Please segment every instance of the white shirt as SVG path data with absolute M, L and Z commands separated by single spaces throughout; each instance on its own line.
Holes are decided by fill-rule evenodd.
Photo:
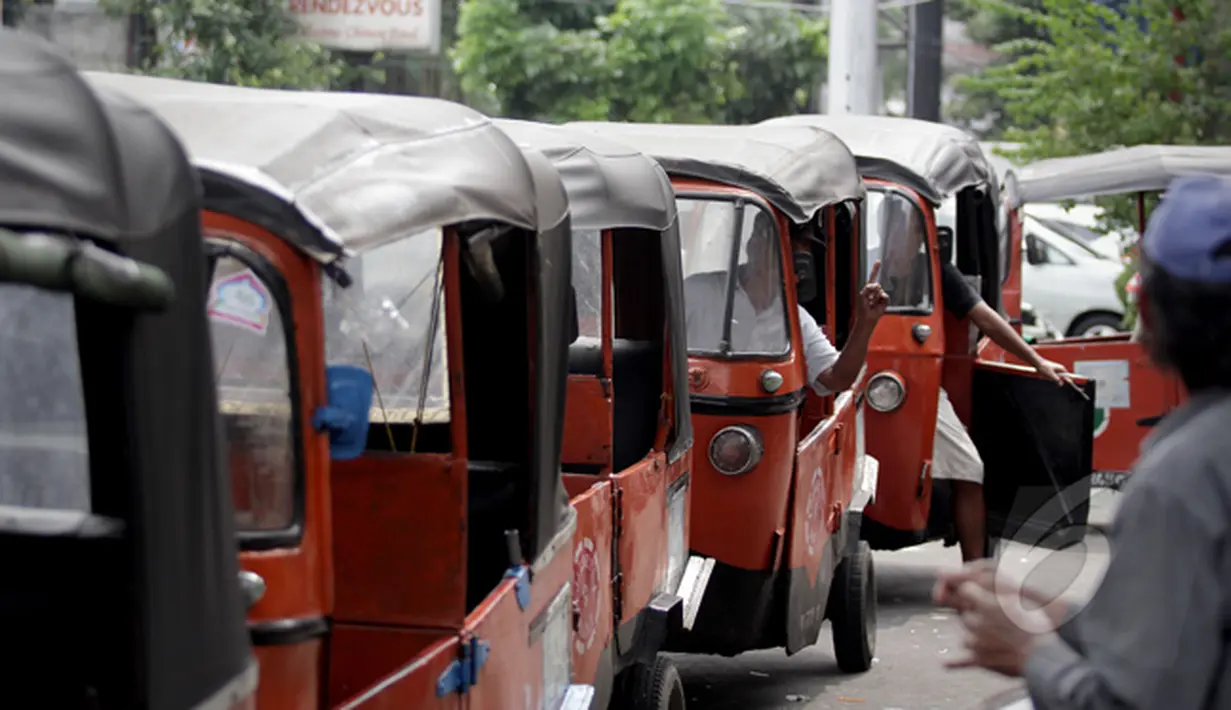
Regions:
M 731 350 L 738 353 L 761 353 L 777 355 L 787 352 L 788 342 L 785 315 L 780 303 L 780 294 L 776 294 L 770 305 L 758 313 L 742 288 L 737 287 L 732 311 Z M 685 282 L 687 342 L 690 350 L 717 351 L 721 339 L 725 306 L 725 272 L 692 275 Z M 817 394 L 823 396 L 832 393 L 817 382 L 817 377 L 837 361 L 839 354 L 811 315 L 800 306 L 798 310 L 809 384 Z

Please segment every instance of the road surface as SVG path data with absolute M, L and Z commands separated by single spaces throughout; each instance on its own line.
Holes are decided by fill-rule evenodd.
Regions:
M 872 670 L 860 676 L 843 676 L 838 670 L 832 654 L 828 625 L 822 630 L 820 644 L 788 659 L 782 649 L 749 653 L 733 659 L 691 656 L 673 656 L 683 675 L 690 710 L 977 710 L 987 698 L 1015 687 L 1018 683 L 983 671 L 948 671 L 941 666 L 945 660 L 963 656 L 961 626 L 951 611 L 936 608 L 931 601 L 931 589 L 937 569 L 960 565 L 958 550 L 936 543 L 903 551 L 879 553 L 875 555 L 880 605 L 877 657 Z M 1062 552 L 1030 551 L 1018 545 L 1007 546 L 1001 558 L 1003 566 L 1033 586 L 1056 591 L 1064 589 L 1076 600 L 1088 598 L 1105 568 L 1107 545 L 1100 532 L 1092 532 L 1084 544 Z

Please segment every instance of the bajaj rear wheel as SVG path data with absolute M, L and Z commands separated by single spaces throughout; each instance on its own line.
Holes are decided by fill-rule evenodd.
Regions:
M 845 673 L 861 673 L 870 670 L 875 651 L 877 627 L 877 597 L 872 552 L 867 542 L 860 541 L 855 552 L 840 563 L 833 582 L 830 601 L 834 650 L 839 669 Z

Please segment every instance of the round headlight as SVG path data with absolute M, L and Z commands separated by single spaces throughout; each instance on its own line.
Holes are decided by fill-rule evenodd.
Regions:
M 900 406 L 904 400 L 906 392 L 905 382 L 897 373 L 886 371 L 875 374 L 870 380 L 866 388 L 868 404 L 875 410 L 879 412 L 891 412 Z
M 710 442 L 709 451 L 710 462 L 717 471 L 726 475 L 739 475 L 749 472 L 758 464 L 762 457 L 764 449 L 761 436 L 755 428 L 747 425 L 732 425 L 724 428 L 717 433 Z

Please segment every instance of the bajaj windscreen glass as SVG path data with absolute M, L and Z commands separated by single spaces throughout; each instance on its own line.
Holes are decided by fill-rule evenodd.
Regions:
M 0 504 L 43 509 L 90 511 L 90 480 L 87 431 L 73 297 L 68 293 L 51 292 L 23 284 L 0 284 Z
M 931 312 L 933 305 L 933 292 L 931 280 L 931 264 L 927 249 L 926 228 L 923 214 L 914 202 L 898 192 L 873 190 L 868 192 L 866 200 L 866 268 L 869 272 L 876 261 L 881 261 L 879 281 L 889 297 L 889 311 L 925 313 Z
M 575 229 L 572 234 L 573 238 L 572 263 L 572 284 L 575 291 L 580 338 L 597 339 L 601 337 L 602 314 L 602 251 L 601 232 L 597 230 L 580 230 Z
M 693 355 L 782 357 L 789 349 L 788 321 L 784 303 L 784 281 L 777 223 L 769 211 L 755 204 L 717 199 L 679 199 L 688 350 Z
M 420 416 L 423 423 L 444 423 L 450 420 L 445 321 L 441 230 L 434 229 L 364 252 L 348 262 L 346 268 L 355 280 L 351 286 L 343 289 L 326 276 L 322 281 L 327 364 L 358 366 L 372 373 L 375 387 L 371 423 L 410 423 Z
M 216 382 L 218 387 L 237 526 L 241 532 L 282 530 L 293 525 L 295 504 L 295 444 L 287 334 L 272 289 L 255 271 L 234 256 L 223 256 L 215 260 L 208 303 Z

